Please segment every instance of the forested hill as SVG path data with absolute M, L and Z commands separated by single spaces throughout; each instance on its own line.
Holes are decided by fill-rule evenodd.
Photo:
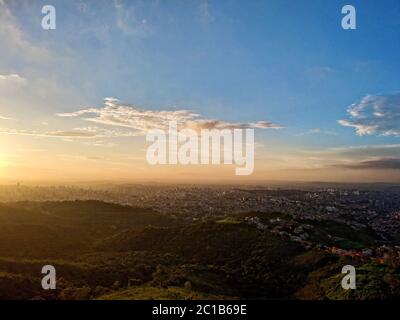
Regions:
M 324 241 L 344 248 L 369 246 L 374 244 L 374 235 L 367 230 L 355 234 L 345 225 L 316 222 L 310 226 L 309 237 L 311 245 L 307 246 L 275 232 L 270 224 L 278 218 L 282 221 L 287 218 L 283 213 L 253 213 L 209 218 L 201 220 L 180 220 L 174 216 L 163 215 L 149 210 L 95 201 L 70 201 L 66 202 L 21 202 L 0 204 L 0 299 L 243 299 L 319 299 L 397 297 L 399 290 L 394 284 L 400 283 L 397 269 L 385 264 L 381 265 L 366 260 L 332 254 L 314 244 Z M 360 268 L 359 289 L 354 292 L 345 292 L 340 288 L 341 267 L 349 262 Z M 41 287 L 41 267 L 46 264 L 55 265 L 57 272 L 57 290 L 44 291 Z

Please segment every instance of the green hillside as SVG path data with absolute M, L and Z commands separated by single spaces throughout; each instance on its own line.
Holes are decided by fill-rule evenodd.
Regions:
M 397 269 L 389 266 L 375 266 L 368 261 L 330 254 L 316 244 L 323 242 L 345 248 L 356 248 L 373 245 L 375 235 L 366 229 L 355 234 L 349 227 L 338 222 L 330 223 L 307 221 L 310 246 L 306 246 L 274 231 L 276 226 L 271 218 L 279 218 L 284 227 L 289 228 L 292 223 L 299 223 L 280 213 L 230 215 L 195 221 L 185 221 L 148 210 L 95 201 L 75 201 L 71 202 L 27 202 L 0 204 L 0 299 L 237 299 L 364 299 L 384 297 L 397 297 L 400 289 L 393 284 L 399 278 Z M 345 292 L 340 286 L 341 267 L 348 262 L 372 273 L 361 274 L 358 293 Z M 55 265 L 57 272 L 57 290 L 45 291 L 41 288 L 41 267 L 46 264 Z M 256 217 L 263 225 L 263 229 L 251 223 L 248 219 Z

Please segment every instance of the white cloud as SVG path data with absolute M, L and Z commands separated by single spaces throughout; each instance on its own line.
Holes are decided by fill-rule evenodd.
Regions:
M 180 127 L 188 127 L 196 130 L 205 129 L 224 129 L 243 128 L 266 129 L 279 129 L 284 127 L 270 121 L 261 121 L 246 123 L 235 123 L 212 119 L 203 119 L 199 115 L 188 110 L 165 111 L 153 110 L 144 110 L 132 105 L 119 103 L 119 100 L 112 98 L 106 98 L 104 104 L 104 108 L 94 108 L 92 107 L 79 110 L 74 112 L 57 114 L 61 117 L 80 117 L 85 116 L 84 120 L 101 124 L 130 128 L 134 130 L 139 135 L 144 135 L 148 130 L 155 129 L 167 129 L 170 121 L 176 121 Z
M 367 95 L 358 102 L 350 106 L 347 111 L 349 115 L 349 119 L 337 120 L 343 126 L 351 127 L 355 128 L 356 134 L 361 136 L 377 134 L 387 136 L 400 136 L 400 94 L 394 94 L 390 95 Z

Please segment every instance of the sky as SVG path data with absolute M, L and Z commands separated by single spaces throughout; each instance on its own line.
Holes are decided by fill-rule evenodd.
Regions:
M 258 1 L 211 0 L 75 1 L 0 0 L 0 181 L 51 180 L 150 180 L 209 181 L 282 180 L 289 181 L 400 182 L 400 32 L 400 4 L 397 0 L 369 1 L 284 0 Z M 231 166 L 150 166 L 146 161 L 145 130 L 165 124 L 168 119 L 225 127 L 236 125 L 255 128 L 255 171 L 250 177 L 236 177 Z M 344 30 L 341 26 L 342 6 L 352 4 L 356 10 L 357 30 Z M 56 30 L 42 30 L 42 6 L 52 4 L 56 10 Z

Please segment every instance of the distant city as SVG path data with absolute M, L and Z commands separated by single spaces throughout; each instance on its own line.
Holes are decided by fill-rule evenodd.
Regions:
M 314 246 L 342 255 L 352 255 L 381 258 L 383 253 L 394 250 L 396 258 L 400 259 L 400 240 L 395 237 L 400 227 L 400 186 L 383 184 L 367 185 L 341 185 L 337 188 L 322 186 L 318 184 L 304 184 L 297 189 L 255 186 L 221 186 L 215 185 L 205 186 L 183 185 L 98 185 L 82 187 L 72 186 L 26 186 L 19 184 L 0 187 L 0 201 L 6 202 L 27 201 L 56 201 L 95 200 L 142 208 L 149 208 L 155 211 L 188 223 L 235 215 L 253 213 L 283 213 L 286 218 L 271 218 L 268 225 L 261 224 L 259 217 L 246 217 L 246 221 L 261 229 L 269 229 L 273 233 L 290 239 L 303 245 L 308 249 Z M 313 242 L 307 231 L 312 227 L 306 221 L 331 221 L 346 224 L 355 231 L 367 228 L 375 232 L 381 245 L 373 249 L 349 250 L 339 249 L 322 242 Z M 390 250 L 384 247 L 389 244 L 397 244 Z M 344 239 L 334 238 L 339 241 Z

